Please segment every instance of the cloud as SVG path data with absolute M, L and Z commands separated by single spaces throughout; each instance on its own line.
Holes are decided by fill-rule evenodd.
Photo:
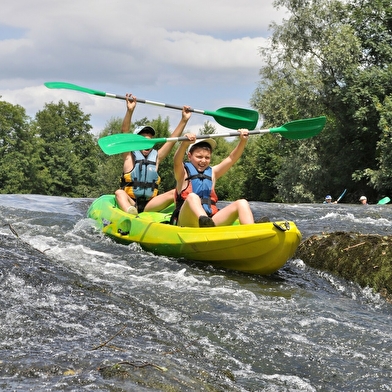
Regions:
M 266 44 L 269 35 L 268 26 L 272 21 L 280 22 L 285 11 L 273 9 L 272 1 L 259 2 L 248 0 L 237 2 L 230 0 L 190 0 L 186 2 L 153 0 L 136 1 L 128 0 L 69 0 L 65 2 L 15 0 L 2 7 L 0 18 L 0 56 L 2 60 L 0 78 L 0 94 L 3 100 L 23 106 L 31 116 L 43 108 L 45 103 L 61 99 L 80 102 L 82 110 L 92 114 L 92 122 L 95 132 L 99 131 L 112 116 L 124 116 L 125 103 L 71 91 L 56 91 L 47 89 L 42 85 L 46 81 L 63 81 L 118 94 L 132 93 L 141 98 L 180 105 L 189 104 L 200 109 L 214 110 L 221 106 L 236 106 L 249 107 L 249 101 L 258 81 L 258 72 L 263 63 L 257 48 Z M 136 119 L 144 117 L 170 116 L 171 125 L 176 126 L 180 113 L 138 105 Z M 193 116 L 190 123 L 201 125 L 207 119 Z

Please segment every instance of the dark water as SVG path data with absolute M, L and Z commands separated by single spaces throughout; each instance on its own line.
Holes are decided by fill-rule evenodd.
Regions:
M 270 277 L 255 276 L 220 270 L 145 253 L 136 245 L 126 246 L 115 244 L 95 230 L 93 222 L 84 216 L 92 200 L 23 195 L 0 195 L 0 315 L 0 390 L 9 391 L 336 391 L 392 391 L 392 306 L 370 290 L 308 267 L 300 260 L 289 260 L 285 267 Z M 292 205 L 251 203 L 255 216 L 268 215 L 272 220 L 283 219 L 294 220 L 305 238 L 312 234 L 331 231 L 351 231 L 392 235 L 392 206 L 316 205 Z

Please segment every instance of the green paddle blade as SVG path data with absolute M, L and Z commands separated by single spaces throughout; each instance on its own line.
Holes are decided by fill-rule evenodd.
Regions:
M 276 128 L 271 128 L 270 131 L 272 133 L 280 133 L 284 137 L 290 139 L 302 139 L 311 137 L 316 135 L 321 132 L 325 125 L 326 121 L 326 116 L 321 116 L 319 117 L 304 119 L 297 120 L 284 124 L 283 126 Z
M 87 88 L 73 84 L 64 82 L 45 82 L 44 84 L 47 88 L 54 89 L 66 89 L 78 91 L 86 93 L 104 97 L 106 96 L 106 93 L 98 90 L 95 90 Z
M 377 204 L 382 204 L 380 205 L 385 204 L 386 204 L 390 202 L 390 198 L 388 197 L 386 197 L 384 198 L 380 200 L 379 200 Z
M 157 144 L 164 143 L 168 140 L 165 138 L 158 138 L 150 139 L 140 135 L 131 134 L 127 133 L 122 133 L 120 134 L 115 134 L 100 138 L 98 141 L 98 143 L 103 152 L 108 155 L 112 155 L 119 154 L 132 151 L 145 150 L 151 149 Z
M 225 107 L 219 109 L 215 111 L 204 111 L 204 114 L 212 116 L 219 124 L 227 128 L 232 129 L 240 129 L 242 128 L 252 130 L 256 127 L 259 119 L 259 115 L 257 111 L 247 109 L 231 107 Z

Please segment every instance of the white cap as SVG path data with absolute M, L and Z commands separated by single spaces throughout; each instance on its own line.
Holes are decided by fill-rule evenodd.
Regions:
M 139 126 L 135 128 L 134 133 L 134 134 L 147 133 L 152 134 L 150 135 L 155 136 L 155 131 L 153 127 L 149 126 Z
M 187 152 L 189 152 L 191 148 L 197 144 L 204 142 L 209 144 L 211 148 L 211 150 L 214 150 L 216 146 L 216 141 L 214 139 L 210 139 L 211 138 L 207 139 L 197 139 L 195 143 L 193 143 L 188 147 Z
M 365 196 L 361 196 L 359 200 L 360 201 L 367 200 L 367 197 Z

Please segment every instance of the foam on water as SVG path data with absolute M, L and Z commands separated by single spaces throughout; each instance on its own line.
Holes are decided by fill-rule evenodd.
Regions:
M 93 222 L 85 217 L 88 201 L 38 196 L 0 196 L 0 209 L 5 223 L 11 223 L 20 238 L 15 237 L 6 225 L 0 228 L 0 312 L 3 322 L 0 326 L 0 353 L 8 360 L 0 367 L 0 384 L 11 390 L 19 388 L 42 390 L 49 389 L 141 390 L 140 385 L 155 386 L 159 382 L 176 390 L 200 390 L 208 388 L 232 391 L 265 390 L 316 391 L 388 390 L 392 372 L 390 327 L 392 319 L 390 306 L 368 289 L 307 267 L 303 260 L 291 260 L 276 274 L 268 278 L 214 269 L 210 267 L 145 253 L 137 244 L 126 246 L 117 244 L 97 231 Z M 392 215 L 388 207 L 364 209 L 357 206 L 338 205 L 334 207 L 318 205 L 287 205 L 263 203 L 251 203 L 256 215 L 269 215 L 271 219 L 286 219 L 295 221 L 305 237 L 327 230 L 340 231 L 344 228 L 386 233 L 391 230 Z M 103 377 L 96 369 L 121 361 L 158 364 L 167 368 L 165 373 L 152 368 L 129 368 L 129 378 Z M 92 349 L 109 340 L 108 344 L 98 349 Z

